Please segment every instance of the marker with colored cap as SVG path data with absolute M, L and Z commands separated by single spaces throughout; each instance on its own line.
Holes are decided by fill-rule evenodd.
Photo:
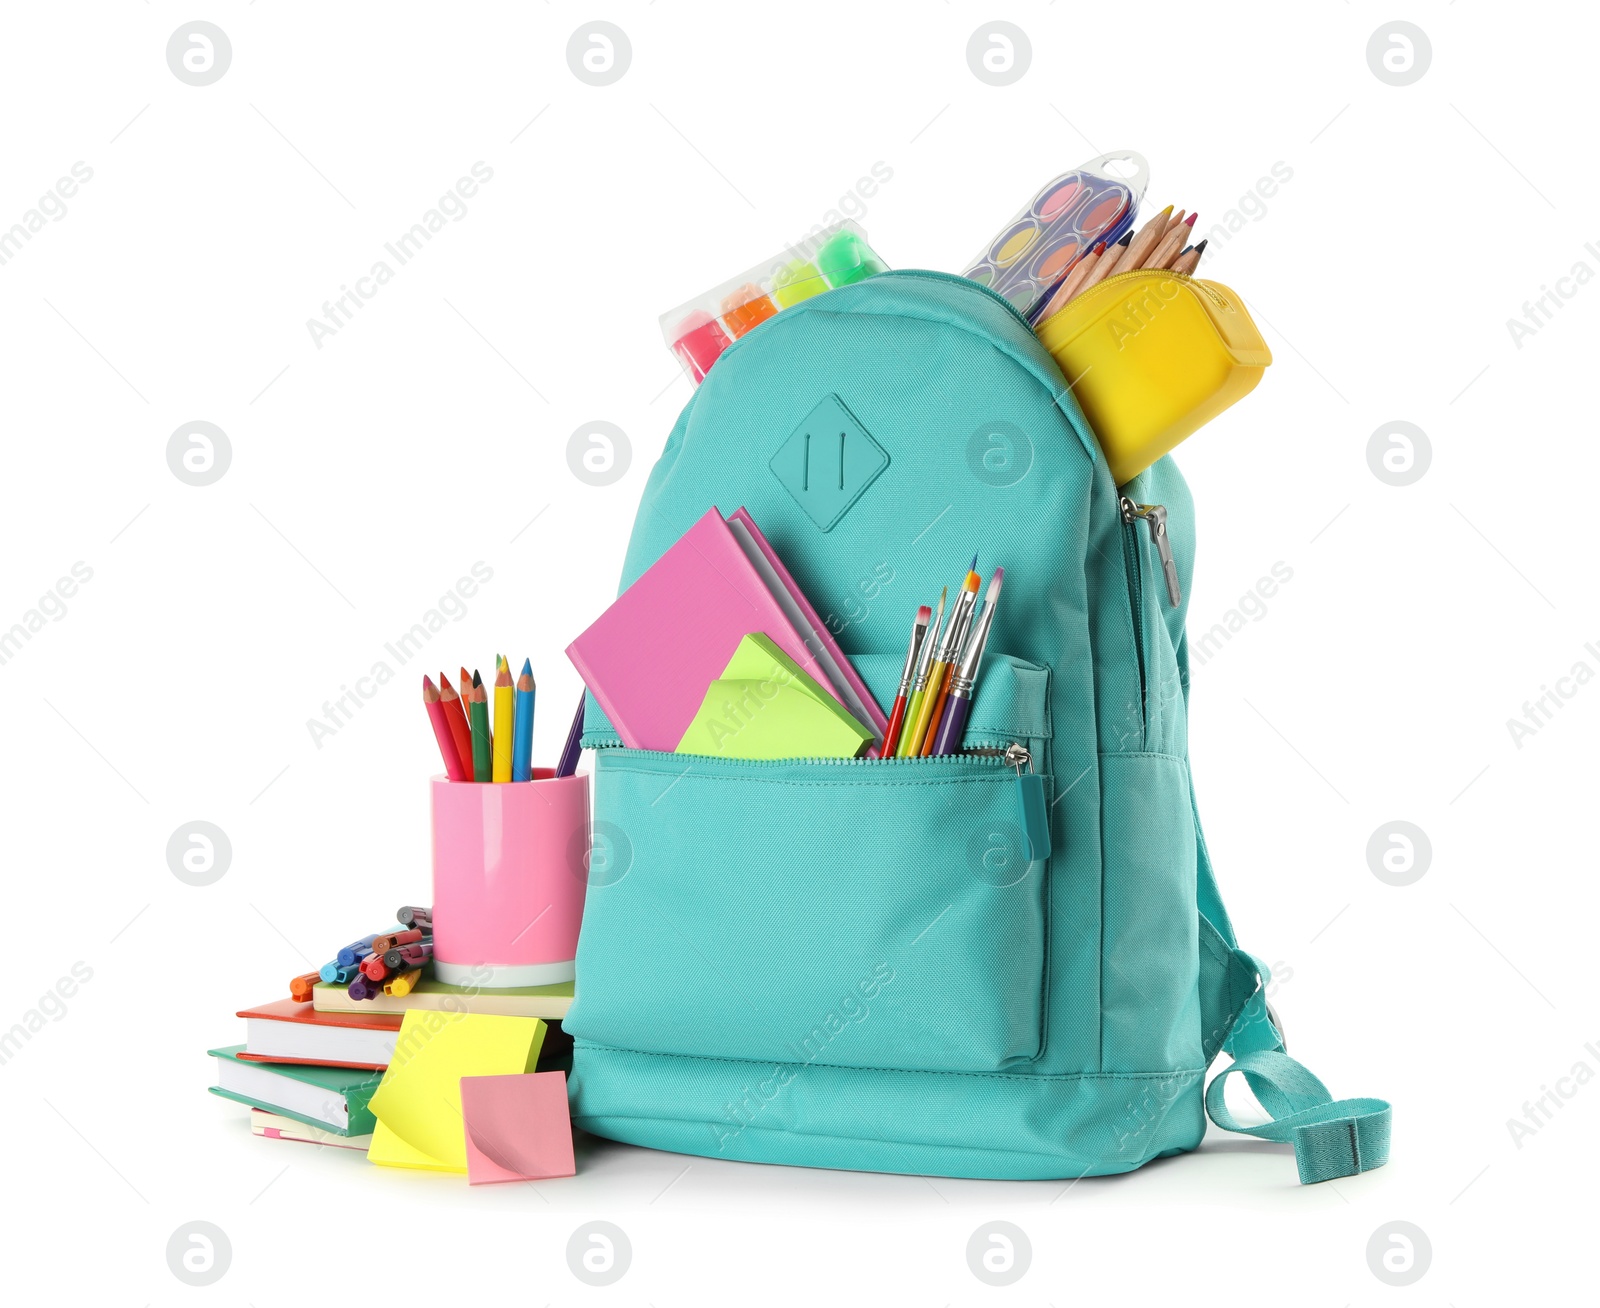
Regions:
M 400 946 L 420 941 L 424 937 L 421 928 L 411 928 L 409 929 L 375 937 L 372 943 L 372 953 L 384 954 Z
M 377 932 L 366 936 L 338 950 L 334 960 L 338 966 L 345 967 L 356 965 L 372 950 L 373 941 L 377 938 Z
M 381 983 L 364 975 L 359 975 L 350 983 L 347 992 L 351 1000 L 364 1001 L 375 998 L 381 987 Z
M 786 308 L 823 293 L 829 288 L 815 264 L 803 259 L 796 259 L 782 265 L 774 271 L 772 278 L 773 298 L 781 308 Z
M 817 267 L 831 286 L 835 288 L 853 284 L 884 271 L 887 267 L 866 242 L 852 231 L 844 230 L 829 239 L 818 252 L 816 259 Z
M 740 338 L 762 322 L 778 313 L 778 309 L 769 296 L 754 282 L 746 282 L 721 300 L 722 320 L 735 339 Z
M 383 957 L 383 962 L 391 971 L 419 966 L 432 958 L 433 948 L 431 942 L 401 946 L 388 952 Z
M 680 321 L 674 331 L 672 350 L 679 358 L 696 384 L 703 380 L 719 356 L 732 342 L 718 321 L 704 310 L 695 310 Z

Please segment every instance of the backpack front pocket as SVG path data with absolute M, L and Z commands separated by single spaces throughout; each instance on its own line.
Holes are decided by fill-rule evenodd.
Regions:
M 800 1064 L 938 1071 L 992 1072 L 1034 1059 L 1041 1052 L 1048 860 L 1031 861 L 1018 824 L 1018 776 L 1003 759 L 966 756 L 882 761 L 750 762 L 608 748 L 597 758 L 595 851 L 577 960 L 577 996 L 565 1025 L 578 1039 L 645 1052 Z

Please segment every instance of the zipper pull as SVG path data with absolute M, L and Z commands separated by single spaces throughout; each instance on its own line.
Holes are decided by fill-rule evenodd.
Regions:
M 1143 519 L 1149 527 L 1151 537 L 1160 558 L 1170 605 L 1177 608 L 1181 600 L 1181 592 L 1177 568 L 1171 548 L 1167 530 L 1167 509 L 1161 505 L 1136 505 L 1126 496 L 1121 496 L 1120 503 L 1123 520 L 1130 525 L 1138 519 Z
M 1024 851 L 1030 862 L 1042 861 L 1050 856 L 1052 847 L 1048 812 L 1045 804 L 1043 778 L 1033 772 L 1031 752 L 1021 743 L 1011 743 L 1004 752 L 1004 761 L 1015 769 L 1017 777 L 1020 824 L 1026 846 Z

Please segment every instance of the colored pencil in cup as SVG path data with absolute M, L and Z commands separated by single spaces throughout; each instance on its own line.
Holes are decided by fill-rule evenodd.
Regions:
M 532 780 L 531 758 L 536 688 L 530 660 L 525 659 L 524 666 L 515 683 L 515 718 L 511 780 L 518 782 Z
M 455 712 L 460 718 L 463 724 L 467 724 L 468 720 L 466 701 L 462 697 L 456 683 L 442 670 L 439 679 L 439 686 L 442 702 L 446 702 L 449 711 Z M 470 679 L 464 679 L 464 683 L 470 688 Z M 450 693 L 446 694 L 447 688 Z
M 473 781 L 481 783 L 490 783 L 493 773 L 492 735 L 491 731 L 487 690 L 482 684 L 480 674 L 474 671 L 469 704 L 473 749 Z
M 440 701 L 444 708 L 446 723 L 459 759 L 462 773 L 461 780 L 470 780 L 472 775 L 472 750 L 470 726 L 465 705 L 449 679 L 441 672 L 439 688 Z
M 491 771 L 493 783 L 509 783 L 512 779 L 512 763 L 514 736 L 515 699 L 513 681 L 508 667 L 501 659 L 496 674 L 493 698 L 493 723 Z
M 452 781 L 463 781 L 469 778 L 463 767 L 458 749 L 452 734 L 440 694 L 429 676 L 425 674 L 423 684 L 423 699 L 448 778 Z
M 917 611 L 912 630 L 905 663 L 883 739 L 881 757 L 894 757 L 905 720 L 908 699 L 915 676 L 921 648 L 932 612 L 931 606 L 923 605 Z
M 581 740 L 584 728 L 585 706 L 585 695 L 581 692 L 577 709 L 571 724 L 567 738 L 555 772 L 555 778 L 571 777 L 575 772 L 581 752 Z

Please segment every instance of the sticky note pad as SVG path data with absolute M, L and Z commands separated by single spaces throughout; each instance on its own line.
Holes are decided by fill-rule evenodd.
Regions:
M 535 1066 L 546 1028 L 540 1019 L 415 1009 L 404 1016 L 392 1059 L 369 1106 L 378 1120 L 368 1152 L 369 1161 L 384 1165 L 459 1172 L 468 1170 L 462 1122 L 461 1078 L 529 1072 Z
M 468 1177 L 471 1185 L 572 1176 L 575 1172 L 574 1148 L 564 1073 L 558 1071 L 531 1074 L 466 1077 L 460 1083 Z
M 720 678 L 711 683 L 675 752 L 750 759 L 819 758 L 855 758 L 875 737 L 766 635 L 757 633 L 744 635 Z

